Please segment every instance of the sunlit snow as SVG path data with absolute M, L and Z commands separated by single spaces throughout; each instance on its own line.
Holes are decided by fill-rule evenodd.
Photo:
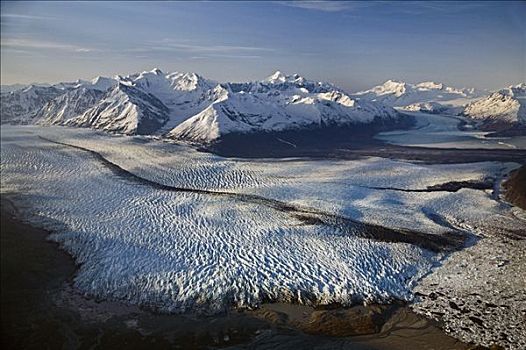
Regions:
M 12 196 L 26 216 L 33 222 L 53 230 L 52 239 L 58 241 L 75 257 L 80 266 L 74 283 L 82 292 L 99 297 L 119 299 L 168 311 L 200 310 L 215 311 L 232 305 L 254 306 L 267 299 L 313 304 L 337 302 L 349 304 L 355 301 L 385 301 L 394 298 L 411 300 L 414 284 L 446 255 L 406 243 L 391 243 L 340 233 L 333 227 L 303 221 L 287 212 L 253 202 L 213 193 L 172 191 L 150 186 L 119 175 L 88 152 L 48 141 L 52 140 L 94 151 L 124 170 L 152 182 L 181 188 L 253 195 L 339 215 L 358 221 L 389 227 L 416 230 L 432 235 L 439 235 L 453 228 L 466 233 L 482 233 L 498 226 L 512 228 L 517 225 L 507 205 L 493 200 L 491 191 L 464 189 L 454 192 L 404 192 L 396 189 L 420 189 L 450 181 L 478 181 L 490 178 L 498 178 L 518 164 L 490 162 L 458 165 L 422 165 L 377 158 L 350 161 L 268 160 L 251 161 L 221 158 L 186 147 L 137 137 L 111 136 L 83 129 L 2 126 L 1 151 L 2 193 L 19 193 Z

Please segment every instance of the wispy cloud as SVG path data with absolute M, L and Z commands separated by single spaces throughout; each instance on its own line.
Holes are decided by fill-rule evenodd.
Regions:
M 384 5 L 389 5 L 393 11 L 406 14 L 415 15 L 419 15 L 427 13 L 444 14 L 453 14 L 476 10 L 488 6 L 494 6 L 494 3 L 490 1 L 475 2 L 463 1 L 399 1 L 401 2 L 393 1 L 389 2 L 385 1 L 386 2 L 377 2 Z
M 25 50 L 16 48 L 6 47 L 7 48 L 2 48 L 2 54 L 7 53 L 14 56 L 21 57 L 21 56 L 28 57 L 45 57 L 39 52 L 37 52 L 29 50 Z
M 218 44 L 210 45 L 195 43 L 189 40 L 176 40 L 167 38 L 144 43 L 138 46 L 115 48 L 107 48 L 103 49 L 95 47 L 90 47 L 55 41 L 48 41 L 31 38 L 1 38 L 1 44 L 2 50 L 15 53 L 20 51 L 38 53 L 45 53 L 53 50 L 82 55 L 81 57 L 89 57 L 85 54 L 92 53 L 103 53 L 109 55 L 125 55 L 134 54 L 134 57 L 138 57 L 142 58 L 151 57 L 151 54 L 177 54 L 177 56 L 186 57 L 193 59 L 253 59 L 262 58 L 263 54 L 276 51 L 275 49 L 262 47 L 237 45 Z
M 47 16 L 31 15 L 26 14 L 8 13 L 2 13 L 0 16 L 1 20 L 5 19 L 26 20 L 55 20 L 58 18 L 54 17 Z
M 36 40 L 34 39 L 12 38 L 2 38 L 1 42 L 1 46 L 4 48 L 34 49 L 59 50 L 73 52 L 83 53 L 97 51 L 99 50 L 97 49 L 57 42 Z
M 444 12 L 459 12 L 471 10 L 488 6 L 495 6 L 490 2 L 477 2 L 455 1 L 445 1 L 447 2 L 439 1 L 412 1 L 407 3 L 416 8 L 426 9 L 431 11 Z
M 245 55 L 241 54 L 237 55 L 223 54 L 206 54 L 208 55 L 196 56 L 189 57 L 192 59 L 258 59 L 262 58 L 262 56 L 256 55 Z
M 491 5 L 491 2 L 475 2 L 453 1 L 373 1 L 355 1 L 321 0 L 303 0 L 301 1 L 276 1 L 275 3 L 285 6 L 309 10 L 329 12 L 346 12 L 378 6 L 388 7 L 392 10 L 397 12 L 411 14 L 421 14 L 426 12 L 449 13 L 454 13 L 472 10 L 486 6 Z
M 312 1 L 277 1 L 278 4 L 285 6 L 293 7 L 302 9 L 319 11 L 330 12 L 337 12 L 350 10 L 367 5 L 367 3 L 361 2 L 343 1 L 321 0 L 314 0 Z
M 199 43 L 189 40 L 182 40 L 178 39 L 164 38 L 164 39 L 147 42 L 140 46 L 128 48 L 120 50 L 126 52 L 140 54 L 156 52 L 163 53 L 176 53 L 180 55 L 186 55 L 191 59 L 233 58 L 246 59 L 252 59 L 261 58 L 264 54 L 273 53 L 277 49 L 266 47 L 222 44 L 207 44 Z
M 212 53 L 253 52 L 271 52 L 276 50 L 272 48 L 250 46 L 228 45 L 211 45 L 195 43 L 187 41 L 182 41 L 166 38 L 156 42 L 154 42 L 161 46 L 156 47 L 161 47 L 165 49 L 172 49 L 189 52 L 198 53 Z

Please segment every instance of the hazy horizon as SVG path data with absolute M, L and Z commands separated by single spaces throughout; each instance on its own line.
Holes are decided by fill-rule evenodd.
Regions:
M 41 2 L 2 2 L 1 15 L 1 85 L 37 83 L 52 83 L 103 76 L 124 75 L 159 68 L 164 71 L 195 72 L 216 81 L 241 81 L 260 80 L 277 70 L 288 74 L 297 73 L 310 79 L 331 82 L 349 91 L 366 89 L 390 79 L 410 82 L 437 81 L 453 86 L 494 90 L 526 81 L 526 26 L 521 20 L 521 13 L 526 13 L 526 2 L 396 2 L 314 2 L 131 2 L 83 2 L 63 3 Z

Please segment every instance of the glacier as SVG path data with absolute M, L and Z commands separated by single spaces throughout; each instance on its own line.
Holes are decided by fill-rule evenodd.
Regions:
M 268 300 L 315 305 L 337 303 L 348 305 L 358 302 L 386 302 L 394 299 L 413 300 L 412 290 L 420 279 L 441 264 L 451 251 L 447 249 L 429 249 L 417 242 L 388 240 L 359 234 L 360 229 L 347 231 L 317 220 L 325 215 L 370 225 L 376 230 L 397 230 L 401 233 L 424 232 L 430 242 L 453 231 L 472 241 L 483 232 L 521 229 L 522 222 L 514 215 L 510 206 L 494 199 L 494 191 L 465 188 L 454 191 L 418 191 L 450 181 L 482 181 L 489 178 L 497 179 L 520 165 L 513 163 L 491 162 L 449 165 L 418 164 L 372 157 L 355 160 L 260 159 L 256 160 L 228 159 L 202 152 L 183 144 L 175 144 L 138 136 L 111 135 L 88 129 L 29 126 L 3 126 L 1 132 L 1 193 L 13 199 L 28 221 L 53 231 L 51 237 L 74 257 L 80 267 L 74 278 L 74 285 L 86 295 L 123 301 L 167 312 L 195 311 L 213 313 L 231 307 L 254 307 Z M 304 213 L 315 213 L 306 219 Z
M 483 131 L 472 128 L 458 128 L 465 121 L 462 117 L 449 115 L 440 115 L 418 111 L 412 111 L 404 110 L 403 113 L 414 117 L 416 122 L 413 128 L 405 130 L 397 130 L 381 132 L 374 137 L 390 144 L 415 147 L 440 148 L 445 149 L 449 148 L 464 149 L 526 149 L 526 137 L 524 134 L 514 135 L 505 135 L 497 136 L 488 131 Z

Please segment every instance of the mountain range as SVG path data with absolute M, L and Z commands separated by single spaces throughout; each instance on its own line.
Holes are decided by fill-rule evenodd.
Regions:
M 383 84 L 372 88 L 368 90 L 355 93 L 353 96 L 360 98 L 382 102 L 391 106 L 398 107 L 403 107 L 431 102 L 438 103 L 443 103 L 450 106 L 457 106 L 465 104 L 474 99 L 484 96 L 484 92 L 473 88 L 456 88 L 447 86 L 442 83 L 430 82 L 423 82 L 415 84 L 390 80 Z
M 404 111 L 416 111 L 462 115 L 487 128 L 507 128 L 526 123 L 524 104 L 526 85 L 522 84 L 489 94 L 475 89 L 459 89 L 432 82 L 412 84 L 390 80 L 371 89 L 350 94 L 329 83 L 312 81 L 296 74 L 287 75 L 278 71 L 264 80 L 241 83 L 218 83 L 194 73 L 164 73 L 158 69 L 126 76 L 98 77 L 90 81 L 81 80 L 47 86 L 41 85 L 26 86 L 1 94 L 1 123 L 13 123 L 89 127 L 111 132 L 130 134 L 157 135 L 167 138 L 204 143 L 210 143 L 228 134 L 239 134 L 320 128 L 336 126 L 370 125 L 378 123 L 387 123 L 401 119 Z

